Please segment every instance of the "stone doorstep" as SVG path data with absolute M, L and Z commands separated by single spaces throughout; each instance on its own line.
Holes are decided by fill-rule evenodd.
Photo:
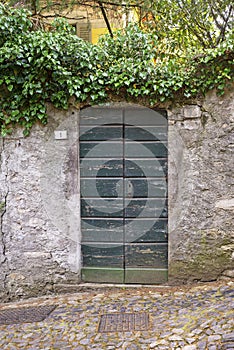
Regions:
M 121 290 L 129 289 L 146 288 L 151 288 L 155 290 L 156 291 L 163 291 L 168 289 L 172 286 L 166 285 L 155 285 L 133 284 L 122 284 L 100 283 L 94 283 L 86 282 L 88 283 L 83 283 L 75 285 L 71 284 L 56 284 L 53 286 L 54 290 L 55 293 L 64 294 L 72 293 L 85 292 L 90 292 L 99 290 L 108 289 L 109 290 L 118 288 Z
M 161 291 L 166 291 L 170 290 L 173 292 L 179 291 L 183 292 L 187 292 L 192 291 L 196 289 L 217 288 L 221 287 L 222 285 L 233 286 L 234 288 L 234 282 L 230 281 L 229 282 L 225 281 L 213 281 L 209 282 L 205 282 L 181 285 L 179 283 L 178 285 L 165 283 L 166 284 L 132 284 L 110 283 L 102 283 L 86 282 L 82 282 L 78 284 L 54 284 L 54 289 L 60 288 L 68 291 L 63 294 L 68 294 L 71 288 L 72 289 L 78 292 L 83 291 L 85 292 L 91 290 L 105 289 L 105 288 L 109 289 L 113 288 L 113 289 L 117 288 L 124 289 L 131 288 L 135 289 L 140 288 L 144 289 L 145 288 L 151 288 L 157 291 L 157 290 Z

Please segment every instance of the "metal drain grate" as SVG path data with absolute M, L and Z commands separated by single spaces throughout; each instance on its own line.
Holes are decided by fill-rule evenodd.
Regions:
M 112 314 L 109 314 L 101 315 L 101 319 L 99 325 L 98 331 L 101 332 L 117 332 L 140 331 L 144 331 L 148 330 L 149 324 L 149 317 L 148 313 L 116 313 Z
M 26 307 L 11 309 L 4 310 L 0 311 L 0 325 L 7 325 L 19 323 L 26 323 L 39 322 L 44 320 L 57 306 L 58 305 L 47 305 L 43 306 L 31 307 Z

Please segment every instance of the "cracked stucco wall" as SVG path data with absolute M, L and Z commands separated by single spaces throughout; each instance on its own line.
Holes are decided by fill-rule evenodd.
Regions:
M 36 125 L 29 137 L 23 138 L 21 130 L 17 130 L 12 136 L 0 140 L 0 212 L 0 299 L 6 301 L 15 298 L 34 296 L 62 291 L 77 290 L 80 279 L 81 256 L 80 251 L 79 193 L 79 153 L 78 134 L 79 110 L 73 109 L 67 111 L 58 111 L 49 106 L 50 122 L 44 127 Z M 232 278 L 234 257 L 233 248 L 233 209 L 234 187 L 233 136 L 234 112 L 233 91 L 229 91 L 222 97 L 217 97 L 215 92 L 211 92 L 202 100 L 186 104 L 161 106 L 168 110 L 169 124 L 169 283 L 185 283 L 195 281 L 207 281 L 222 278 Z M 55 130 L 67 130 L 68 138 L 61 140 L 55 140 L 54 135 Z

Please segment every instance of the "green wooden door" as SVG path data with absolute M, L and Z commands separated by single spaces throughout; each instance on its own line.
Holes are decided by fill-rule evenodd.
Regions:
M 123 283 L 164 283 L 167 279 L 167 257 L 168 251 L 167 228 L 167 121 L 165 111 L 155 111 L 145 108 L 132 106 L 123 108 L 92 107 L 82 110 L 80 124 L 80 165 L 81 187 L 81 212 L 82 254 L 83 260 L 82 277 L 83 281 L 96 282 Z

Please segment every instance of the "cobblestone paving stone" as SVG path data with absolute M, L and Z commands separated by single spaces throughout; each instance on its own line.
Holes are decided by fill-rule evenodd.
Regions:
M 53 297 L 47 297 L 14 303 L 0 305 L 0 310 L 24 306 L 55 304 L 59 306 L 42 322 L 6 325 L 0 325 L 0 350 L 16 350 L 20 349 L 35 350 L 81 350 L 90 349 L 103 350 L 120 349 L 129 350 L 154 349 L 165 350 L 169 349 L 196 350 L 223 350 L 234 349 L 234 282 L 223 282 L 221 283 L 211 283 L 188 287 L 151 288 L 151 287 L 105 289 Z M 150 317 L 149 331 L 118 332 L 100 333 L 98 327 L 101 315 L 116 312 L 148 312 Z

